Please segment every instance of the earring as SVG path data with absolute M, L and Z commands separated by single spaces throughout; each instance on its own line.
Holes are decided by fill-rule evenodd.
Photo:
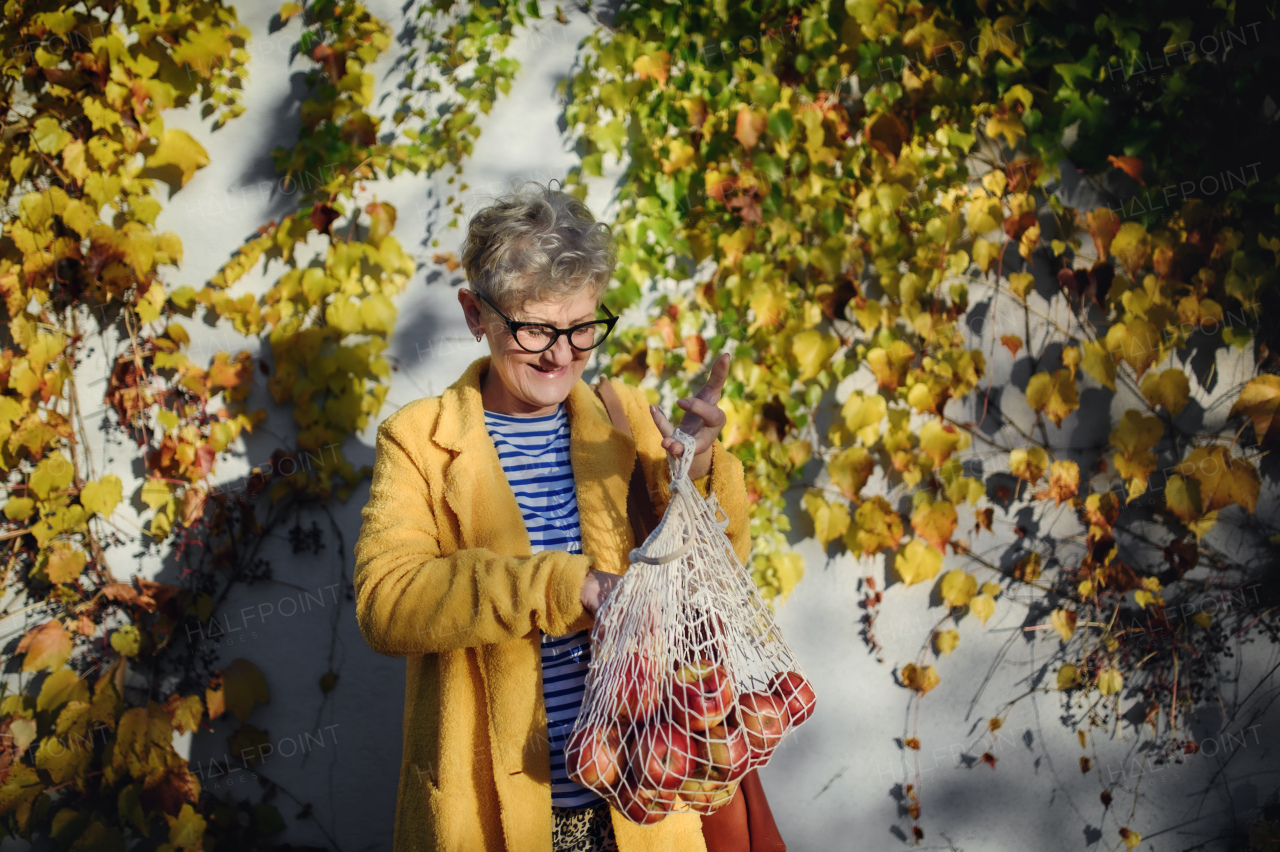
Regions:
M 479 342 L 482 340 L 482 335 L 478 334 L 476 336 L 476 341 Z

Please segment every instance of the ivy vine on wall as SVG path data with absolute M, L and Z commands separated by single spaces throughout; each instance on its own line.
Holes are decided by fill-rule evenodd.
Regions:
M 165 126 L 163 111 L 197 105 L 216 129 L 240 114 L 249 34 L 223 2 L 158 3 L 105 1 L 76 4 L 13 2 L 5 6 L 0 104 L 5 144 L 0 150 L 0 187 L 6 207 L 0 263 L 6 327 L 0 352 L 0 468 L 4 477 L 3 556 L 9 618 L 25 617 L 33 625 L 9 646 L 15 674 L 0 702 L 0 815 L 9 834 L 78 850 L 121 850 L 144 838 L 161 850 L 269 848 L 285 824 L 276 803 L 292 798 L 303 820 L 312 810 L 256 768 L 261 793 L 241 800 L 189 766 L 174 748 L 174 737 L 235 717 L 227 747 L 253 765 L 269 736 L 249 718 L 272 694 L 262 672 L 248 659 L 223 660 L 204 635 L 231 594 L 273 578 L 263 550 L 269 536 L 287 529 L 294 549 L 323 547 L 318 526 L 301 527 L 300 512 L 329 513 L 329 500 L 344 500 L 363 476 L 340 453 L 344 440 L 367 426 L 382 406 L 392 368 L 384 353 L 396 317 L 393 301 L 415 268 L 392 234 L 397 211 L 368 194 L 366 183 L 404 171 L 426 174 L 461 162 L 469 148 L 441 143 L 477 134 L 476 115 L 488 111 L 519 66 L 501 56 L 521 11 L 423 3 L 416 13 L 415 45 L 448 43 L 446 54 L 405 52 L 401 108 L 382 116 L 373 101 L 376 82 L 367 67 L 392 45 L 388 27 L 355 2 L 286 3 L 277 21 L 302 20 L 294 59 L 309 68 L 298 141 L 273 155 L 280 175 L 304 189 L 293 213 L 262 226 L 208 283 L 182 282 L 180 236 L 154 227 L 164 201 L 210 161 L 209 152 L 186 131 Z M 244 488 L 218 488 L 216 464 L 269 415 L 245 405 L 259 371 L 274 401 L 292 413 L 298 442 L 252 470 Z M 197 315 L 266 341 L 269 358 L 221 351 L 199 364 L 181 319 Z M 104 384 L 107 426 L 147 473 L 134 495 L 94 452 L 91 430 L 101 405 L 84 394 Z M 110 564 L 119 550 L 139 540 L 180 568 L 176 586 L 149 580 Z M 338 682 L 335 620 L 326 671 L 317 683 L 317 714 Z M 274 281 L 263 292 L 237 291 L 237 284 L 260 263 Z M 340 567 L 338 587 L 346 594 L 345 545 L 330 514 Z M 146 525 L 136 529 L 123 510 L 132 495 Z
M 789 548 L 787 506 L 799 503 L 827 552 L 884 558 L 888 581 L 933 584 L 937 622 L 896 678 L 920 700 L 947 675 L 948 657 L 1002 608 L 1014 608 L 1024 633 L 1061 638 L 1027 694 L 1059 691 L 1090 771 L 1089 744 L 1129 714 L 1152 741 L 1151 761 L 1171 761 L 1198 748 L 1187 723 L 1200 709 L 1218 704 L 1225 662 L 1242 643 L 1278 635 L 1274 604 L 1260 596 L 1277 539 L 1276 518 L 1260 501 L 1276 414 L 1275 331 L 1259 320 L 1275 298 L 1280 251 L 1276 170 L 1264 147 L 1277 130 L 1266 83 L 1276 73 L 1274 20 L 1260 4 L 1112 4 L 1102 14 L 1066 3 L 765 2 L 626 5 L 610 29 L 594 33 L 566 96 L 566 117 L 582 151 L 577 191 L 613 161 L 624 165 L 615 224 L 622 244 L 614 311 L 638 305 L 647 320 L 613 339 L 611 371 L 648 386 L 655 401 L 686 392 L 711 353 L 733 353 L 724 441 L 747 467 L 757 583 L 782 597 L 802 578 L 803 560 Z M 1110 807 L 1124 782 L 1100 777 L 1099 819 L 1132 849 L 1142 838 L 1135 811 Z M 918 760 L 900 799 L 917 841 L 924 836 Z M 886 591 L 867 577 L 863 636 L 877 653 L 874 614 Z M 1003 700 L 988 725 L 992 739 L 1020 695 Z M 1242 598 L 1252 589 L 1250 605 L 1203 608 L 1203 601 Z M 1247 702 L 1226 706 L 1228 715 L 1257 713 Z M 923 747 L 912 721 L 903 748 Z

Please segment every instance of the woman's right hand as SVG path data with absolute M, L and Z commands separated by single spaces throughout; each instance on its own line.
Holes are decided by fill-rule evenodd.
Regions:
M 591 568 L 585 577 L 581 592 L 581 600 L 584 608 L 594 616 L 621 578 L 620 576 Z

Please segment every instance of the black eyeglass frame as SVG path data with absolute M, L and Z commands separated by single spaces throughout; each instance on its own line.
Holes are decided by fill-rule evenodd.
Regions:
M 611 333 L 619 318 L 602 304 L 601 308 L 608 316 L 603 319 L 595 319 L 576 324 L 566 329 L 561 329 L 547 323 L 522 321 L 513 320 L 501 312 L 491 301 L 475 290 L 471 290 L 472 294 L 491 308 L 506 324 L 518 346 L 524 351 L 535 354 L 547 351 L 555 345 L 561 335 L 567 335 L 571 347 L 577 351 L 589 351 L 600 346 Z M 517 333 L 523 327 L 539 327 L 553 332 L 551 339 L 547 346 L 540 349 L 529 349 L 520 340 Z M 583 327 L 600 324 L 606 323 L 607 327 L 604 333 L 592 346 L 583 348 L 573 343 L 572 333 Z

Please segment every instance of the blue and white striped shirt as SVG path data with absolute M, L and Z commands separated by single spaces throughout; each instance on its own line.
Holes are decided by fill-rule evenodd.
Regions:
M 581 553 L 580 524 L 570 457 L 570 427 L 565 407 L 562 403 L 552 415 L 536 417 L 517 417 L 485 411 L 485 423 L 522 514 L 533 552 L 552 549 Z M 541 655 L 544 699 L 548 718 L 552 803 L 560 807 L 588 807 L 603 801 L 598 795 L 568 778 L 563 750 L 581 705 L 590 658 L 589 630 L 558 637 L 541 635 Z

